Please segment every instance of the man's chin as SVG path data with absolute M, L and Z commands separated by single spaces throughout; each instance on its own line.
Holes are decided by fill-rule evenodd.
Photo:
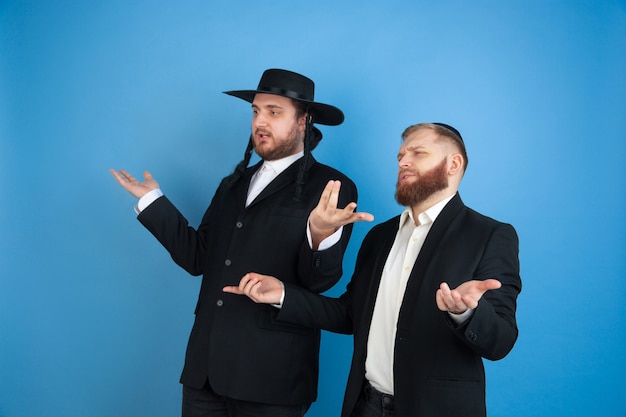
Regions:
M 260 157 L 264 159 L 267 159 L 267 157 L 271 157 L 272 151 L 271 147 L 266 143 L 262 143 L 254 146 L 254 150 L 256 154 Z

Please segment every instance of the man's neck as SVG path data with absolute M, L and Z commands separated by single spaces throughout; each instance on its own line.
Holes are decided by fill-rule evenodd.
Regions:
M 273 161 L 267 160 L 263 162 L 269 164 L 272 168 L 272 169 L 278 173 L 280 173 L 291 165 L 303 156 L 302 151 L 297 153 L 277 160 L 271 160 Z
M 416 223 L 418 222 L 418 215 L 424 212 L 438 203 L 456 194 L 457 189 L 449 189 L 442 190 L 431 195 L 427 199 L 416 205 L 411 206 L 411 210 Z

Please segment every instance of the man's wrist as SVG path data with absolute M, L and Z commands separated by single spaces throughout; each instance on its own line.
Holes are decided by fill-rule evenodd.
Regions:
M 458 325 L 461 324 L 470 318 L 473 314 L 474 309 L 469 309 L 464 312 L 459 314 L 448 311 L 449 316 L 454 323 Z
M 283 282 L 281 281 L 280 280 L 280 284 L 282 288 L 282 292 L 279 303 L 275 304 L 271 304 L 275 307 L 280 309 L 281 308 L 282 308 L 285 297 L 285 287 Z
M 139 214 L 144 210 L 157 199 L 164 195 L 161 189 L 157 188 L 150 191 L 142 196 L 139 200 L 137 204 L 134 208 L 136 213 Z

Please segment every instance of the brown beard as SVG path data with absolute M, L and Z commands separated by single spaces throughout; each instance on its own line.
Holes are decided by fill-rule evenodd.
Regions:
M 257 154 L 263 159 L 268 161 L 272 161 L 284 158 L 292 155 L 296 153 L 302 139 L 298 138 L 297 131 L 296 133 L 295 128 L 290 134 L 291 140 L 278 144 L 274 148 L 268 149 L 264 149 L 258 148 L 254 143 L 254 149 Z
M 395 196 L 396 200 L 400 205 L 407 206 L 415 206 L 425 201 L 435 193 L 448 187 L 447 164 L 447 160 L 445 157 L 440 164 L 420 175 L 414 183 L 406 184 L 397 183 Z

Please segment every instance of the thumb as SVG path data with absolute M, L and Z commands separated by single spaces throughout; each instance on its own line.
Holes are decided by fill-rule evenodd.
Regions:
M 228 293 L 236 294 L 239 295 L 243 295 L 244 293 L 240 290 L 238 286 L 227 286 L 223 288 L 223 292 Z
M 498 289 L 502 286 L 501 282 L 495 279 L 487 279 L 483 281 L 482 281 L 480 286 L 484 291 Z

